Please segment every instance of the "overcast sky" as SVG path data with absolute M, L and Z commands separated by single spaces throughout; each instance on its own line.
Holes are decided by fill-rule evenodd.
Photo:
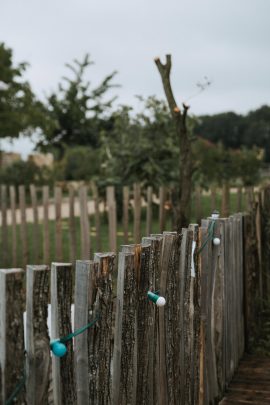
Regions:
M 196 83 L 202 81 L 205 75 L 212 81 L 211 86 L 202 94 L 190 100 L 192 114 L 210 114 L 218 112 L 232 110 L 243 113 L 270 102 L 270 0 L 89 0 L 0 0 L 0 39 L 13 49 L 15 62 L 26 61 L 31 63 L 26 75 L 38 97 L 43 97 L 55 89 L 61 77 L 67 73 L 65 64 L 75 58 L 81 59 L 87 51 L 95 62 L 88 72 L 88 79 L 95 85 L 115 69 L 119 72 L 115 81 L 123 86 L 115 91 L 119 94 L 118 103 L 127 103 L 138 107 L 135 95 L 156 95 L 163 98 L 163 91 L 158 73 L 153 61 L 154 56 L 164 57 L 165 53 L 171 53 L 173 59 L 172 82 L 176 98 L 180 104 L 197 91 Z M 30 148 L 29 142 L 19 143 L 24 152 Z

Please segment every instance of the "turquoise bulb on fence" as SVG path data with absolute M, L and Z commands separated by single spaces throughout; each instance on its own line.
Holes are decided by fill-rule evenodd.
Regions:
M 58 340 L 56 340 L 50 344 L 51 350 L 55 356 L 59 357 L 63 357 L 67 352 L 67 348 L 66 345 Z

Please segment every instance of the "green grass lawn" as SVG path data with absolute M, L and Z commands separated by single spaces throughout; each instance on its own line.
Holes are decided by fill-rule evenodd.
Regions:
M 33 240 L 33 223 L 27 223 L 27 239 L 29 256 L 28 257 L 28 263 L 35 264 L 41 264 L 43 261 L 43 224 L 39 223 L 38 254 L 39 259 L 38 263 L 34 263 Z M 69 224 L 68 219 L 62 219 L 63 261 L 70 262 L 69 232 Z M 101 215 L 101 239 L 102 251 L 105 252 L 109 250 L 108 224 L 106 214 Z M 55 261 L 55 221 L 49 221 L 50 245 L 50 261 Z M 90 231 L 91 251 L 93 255 L 97 250 L 94 215 L 89 217 L 90 227 Z M 9 225 L 7 234 L 8 244 L 8 263 L 3 263 L 2 255 L 0 259 L 0 267 L 12 267 L 11 245 L 12 237 L 12 231 Z M 20 230 L 20 224 L 16 226 L 17 239 L 17 266 L 21 268 L 22 262 L 22 248 Z M 211 214 L 210 201 L 210 196 L 203 195 L 201 203 L 202 207 L 202 216 L 206 217 Z M 158 206 L 153 206 L 153 218 L 152 233 L 159 233 L 158 210 Z M 80 259 L 80 219 L 76 217 L 76 228 L 77 256 Z M 118 221 L 117 239 L 118 247 L 124 243 L 122 220 Z M 146 237 L 146 209 L 142 209 L 141 224 L 141 235 Z M 132 210 L 130 210 L 129 239 L 129 243 L 133 244 L 133 219 Z M 236 212 L 236 194 L 231 194 L 230 203 L 230 213 Z M 166 222 L 166 231 L 172 230 L 171 221 L 171 215 L 168 211 Z M 191 223 L 195 223 L 195 211 L 194 204 L 191 205 Z M 217 209 L 220 209 L 221 201 L 221 196 L 217 194 Z M 242 209 L 246 208 L 243 205 Z

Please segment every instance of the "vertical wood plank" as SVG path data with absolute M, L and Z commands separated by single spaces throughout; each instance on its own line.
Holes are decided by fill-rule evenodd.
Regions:
M 72 331 L 71 320 L 72 288 L 72 268 L 71 264 L 59 263 L 52 263 L 51 270 L 51 339 L 54 340 L 68 335 Z M 63 403 L 72 404 L 76 403 L 76 396 L 74 372 L 73 347 L 72 340 L 67 343 L 68 349 L 67 354 L 61 358 L 52 355 L 52 369 L 53 391 L 53 396 L 55 404 L 61 404 Z
M 96 251 L 101 252 L 102 250 L 101 231 L 100 218 L 100 214 L 99 201 L 100 203 L 98 189 L 96 184 L 94 183 L 92 183 L 92 189 L 94 202 L 95 218 L 96 238 Z
M 101 318 L 92 329 L 92 339 L 90 345 L 90 368 L 91 370 L 89 391 L 90 391 L 90 405 L 101 404 L 111 404 L 112 398 L 111 370 L 112 354 L 112 339 L 113 333 L 112 329 L 113 323 L 113 298 L 112 279 L 115 263 L 115 254 L 111 253 L 103 254 L 95 254 L 94 259 L 99 265 L 95 276 L 96 298 L 94 305 L 94 312 L 95 316 Z
M 195 190 L 195 214 L 196 222 L 200 222 L 202 218 L 202 190 L 200 186 L 197 186 Z
M 24 377 L 24 344 L 23 321 L 24 302 L 23 301 L 23 287 L 24 271 L 20 269 L 11 269 L 7 270 L 1 269 L 0 272 L 0 366 L 1 382 L 0 401 L 1 405 L 5 405 L 7 401 L 13 393 L 15 389 Z M 25 396 L 25 391 L 23 387 L 17 395 L 17 399 L 24 404 Z
M 15 186 L 10 186 L 9 188 L 10 202 L 11 216 L 12 236 L 12 265 L 14 269 L 17 265 L 17 231 L 16 224 L 17 226 L 16 215 L 16 191 Z
M 23 268 L 25 268 L 27 264 L 28 260 L 28 240 L 27 233 L 26 212 L 26 207 L 25 190 L 25 186 L 20 184 L 19 189 L 19 201 L 21 220 L 21 235 L 22 255 L 22 260 Z
M 48 393 L 51 358 L 50 353 L 49 337 L 47 323 L 49 295 L 49 268 L 42 265 L 40 266 L 27 266 L 26 304 L 26 350 L 27 354 L 26 361 L 26 396 L 28 404 L 39 405 L 48 405 Z
M 62 231 L 62 189 L 59 187 L 55 187 L 54 193 L 55 203 L 55 257 L 57 261 L 61 261 L 63 258 L 63 252 Z
M 48 265 L 49 264 L 50 256 L 50 248 L 49 227 L 49 187 L 47 186 L 43 186 L 42 190 L 43 202 L 43 259 L 44 263 Z
M 129 240 L 129 198 L 129 188 L 128 186 L 124 186 L 123 189 L 123 223 L 124 239 L 124 243 L 127 244 Z
M 229 216 L 230 208 L 230 188 L 228 182 L 226 182 L 223 184 L 222 191 L 222 202 L 221 213 L 224 218 Z
M 210 190 L 211 206 L 211 212 L 214 212 L 212 211 L 217 210 L 217 199 L 216 186 L 212 185 L 214 186 L 211 186 Z
M 159 230 L 161 234 L 165 229 L 165 213 L 166 215 L 165 208 L 166 193 L 166 189 L 164 186 L 160 186 L 162 187 L 159 187 Z
M 90 261 L 76 261 L 75 297 L 75 305 L 74 324 L 75 330 L 84 326 L 93 320 L 92 309 L 92 293 L 94 288 L 93 283 L 94 267 L 94 263 Z M 76 378 L 77 400 L 77 405 L 81 405 L 88 404 L 90 399 L 89 396 L 89 377 L 90 373 L 88 345 L 89 336 L 92 336 L 92 327 L 83 333 L 77 336 L 74 342 L 74 354 Z
M 140 184 L 136 183 L 135 183 L 133 188 L 134 194 L 134 243 L 140 243 L 141 239 L 141 191 Z
M 110 251 L 115 252 L 116 252 L 117 248 L 117 222 L 116 209 L 115 190 L 114 186 L 108 186 L 106 189 L 107 202 L 108 210 L 109 235 L 109 247 Z
M 34 222 L 33 223 L 32 244 L 33 255 L 32 259 L 34 263 L 38 264 L 40 259 L 39 254 L 40 244 L 39 223 L 38 212 L 37 197 L 36 188 L 34 184 L 30 184 L 30 191 L 31 201 L 33 213 L 33 218 Z
M 79 190 L 80 212 L 80 219 L 81 241 L 81 259 L 84 260 L 88 260 L 90 257 L 90 248 L 91 250 L 90 241 L 90 228 L 88 212 L 88 207 L 87 188 L 86 186 L 82 186 Z
M 113 361 L 113 375 L 112 382 L 113 404 L 123 405 L 128 403 L 132 404 L 133 392 L 133 370 L 134 352 L 133 352 L 135 337 L 135 317 L 136 307 L 134 303 L 136 299 L 136 284 L 134 262 L 134 253 L 119 253 L 118 268 L 117 293 L 115 328 L 114 346 Z
M 150 236 L 150 235 L 152 232 L 152 204 L 153 194 L 153 190 L 152 186 L 148 186 L 147 189 L 147 202 L 146 221 L 146 236 Z
M 241 212 L 242 208 L 242 187 L 237 187 L 237 205 L 236 203 L 237 212 Z
M 74 187 L 70 186 L 69 189 L 69 236 L 70 256 L 70 262 L 74 265 L 75 263 L 77 251 L 77 246 L 76 229 L 75 208 L 75 192 Z
M 1 228 L 1 239 L 2 264 L 3 266 L 7 266 L 9 257 L 8 258 L 9 253 L 8 248 L 9 248 L 8 239 L 7 218 L 7 189 L 6 185 L 1 185 L 1 215 L 2 221 Z

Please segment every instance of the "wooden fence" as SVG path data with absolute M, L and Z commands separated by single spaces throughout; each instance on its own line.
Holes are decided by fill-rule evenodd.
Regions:
M 170 231 L 143 238 L 140 244 L 122 246 L 118 258 L 114 253 L 94 254 L 94 260 L 78 260 L 75 267 L 65 263 L 54 263 L 50 266 L 27 266 L 26 273 L 22 269 L 0 270 L 0 353 L 1 393 L 0 404 L 5 405 L 14 392 L 19 404 L 37 404 L 120 405 L 135 404 L 182 405 L 215 404 L 231 379 L 245 348 L 249 328 L 256 315 L 250 312 L 255 287 L 249 281 L 253 274 L 260 276 L 259 267 L 252 267 L 252 261 L 257 260 L 260 248 L 256 222 L 256 211 L 246 215 L 237 214 L 227 218 L 216 219 L 214 226 L 211 218 L 202 221 L 201 227 L 194 225 L 182 230 L 181 235 Z M 93 321 L 91 327 L 67 343 L 67 354 L 59 359 L 50 352 L 50 341 L 69 335 L 72 329 L 71 305 L 74 301 L 74 325 L 75 331 Z M 147 298 L 147 291 L 157 292 L 166 299 L 166 305 L 160 308 Z M 47 324 L 49 302 L 51 317 L 50 334 Z M 26 309 L 26 315 L 24 336 L 23 313 Z M 118 269 L 116 286 L 115 281 L 116 265 Z M 256 238 L 251 250 L 249 244 Z M 73 281 L 75 277 L 75 288 L 73 294 Z M 24 354 L 24 338 L 26 350 Z
M 47 186 L 40 188 L 31 185 L 29 190 L 22 186 L 17 189 L 13 186 L 1 185 L 1 245 L 2 255 L 0 259 L 0 266 L 5 267 L 10 264 L 9 258 L 11 257 L 13 268 L 22 264 L 24 268 L 28 262 L 39 264 L 45 263 L 49 264 L 51 260 L 68 261 L 75 264 L 75 258 L 84 259 L 89 258 L 89 252 L 100 251 L 107 249 L 114 251 L 123 243 L 139 243 L 142 234 L 149 235 L 153 232 L 161 232 L 172 227 L 168 222 L 171 206 L 169 188 L 159 187 L 158 191 L 154 194 L 152 186 L 143 190 L 137 183 L 133 188 L 125 187 L 121 190 L 112 186 L 107 187 L 105 198 L 100 198 L 99 191 L 94 184 L 90 187 L 83 186 L 79 188 L 78 192 L 69 186 L 68 194 L 63 195 L 62 187 L 56 187 L 52 190 Z M 193 197 L 191 217 L 198 222 L 205 216 L 215 209 L 219 209 L 226 217 L 230 213 L 239 212 L 253 201 L 254 195 L 252 189 L 247 189 L 245 195 L 246 205 L 244 202 L 242 188 L 237 188 L 232 195 L 230 209 L 228 187 L 221 190 L 214 188 L 207 192 L 212 196 L 206 207 L 206 198 L 201 188 L 196 189 Z M 118 204 L 122 206 L 122 219 L 117 221 L 117 214 L 116 191 Z M 108 226 L 104 227 L 104 209 L 106 211 Z M 142 216 L 146 217 L 142 223 Z M 153 208 L 159 206 L 157 210 Z

